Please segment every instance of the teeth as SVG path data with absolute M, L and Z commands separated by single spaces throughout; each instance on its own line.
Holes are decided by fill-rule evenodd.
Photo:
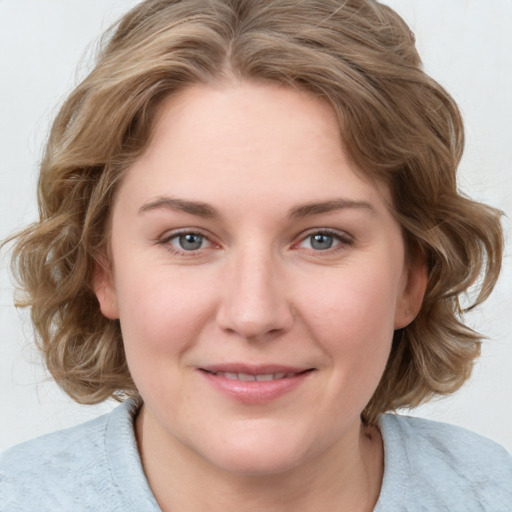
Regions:
M 294 372 L 288 373 L 281 372 L 272 374 L 263 374 L 255 375 L 242 373 L 226 372 L 217 372 L 216 375 L 224 377 L 231 380 L 248 381 L 266 381 L 279 380 L 285 378 L 290 378 L 296 375 Z
M 238 380 L 243 381 L 255 381 L 256 379 L 257 378 L 253 375 L 241 373 L 238 373 Z
M 263 374 L 261 375 L 256 375 L 256 381 L 270 381 L 275 379 L 274 375 L 272 374 Z

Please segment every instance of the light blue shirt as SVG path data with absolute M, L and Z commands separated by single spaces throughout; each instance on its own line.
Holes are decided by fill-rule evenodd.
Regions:
M 144 475 L 134 436 L 133 421 L 138 406 L 128 400 L 111 413 L 79 426 L 51 434 L 10 449 L 0 456 L 0 512 L 161 512 Z M 427 511 L 432 512 L 512 512 L 512 457 L 500 446 L 465 429 L 427 420 L 389 414 L 381 416 L 380 425 L 385 449 L 385 468 L 382 488 L 375 512 Z

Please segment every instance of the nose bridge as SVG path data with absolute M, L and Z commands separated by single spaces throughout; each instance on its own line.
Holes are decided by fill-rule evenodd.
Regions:
M 241 249 L 234 254 L 228 269 L 228 277 L 219 314 L 220 323 L 223 328 L 237 333 L 244 338 L 253 338 L 288 329 L 292 320 L 292 312 L 286 296 L 286 289 L 282 285 L 282 274 L 279 269 L 280 263 L 273 254 L 270 248 L 253 243 Z

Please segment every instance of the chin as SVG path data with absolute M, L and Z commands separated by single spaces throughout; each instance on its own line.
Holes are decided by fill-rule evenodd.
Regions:
M 298 466 L 305 455 L 304 448 L 306 444 L 293 439 L 289 434 L 283 432 L 279 435 L 276 428 L 267 430 L 260 427 L 258 432 L 257 429 L 246 428 L 238 435 L 232 435 L 224 437 L 221 443 L 213 442 L 215 448 L 211 451 L 206 448 L 202 451 L 211 464 L 228 472 L 250 476 L 262 476 L 283 473 L 292 470 Z

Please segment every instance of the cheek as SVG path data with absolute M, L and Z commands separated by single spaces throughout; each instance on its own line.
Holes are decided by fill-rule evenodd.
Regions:
M 329 362 L 332 396 L 329 394 L 330 407 L 334 406 L 342 417 L 345 410 L 362 410 L 373 394 L 383 374 L 390 352 L 394 330 L 394 317 L 397 283 L 385 275 L 363 269 L 361 272 L 352 271 L 338 280 L 331 280 L 316 288 L 302 305 L 308 328 L 326 355 Z
M 129 369 L 139 393 L 147 400 L 158 403 L 166 403 L 170 400 L 178 407 L 186 401 L 190 390 L 187 384 L 188 375 L 185 355 L 201 338 L 201 331 L 209 320 L 209 310 L 213 301 L 211 297 L 187 276 L 175 272 L 172 279 L 165 276 L 170 271 L 158 273 L 153 267 L 152 271 L 137 273 L 131 272 L 119 277 L 122 284 L 118 289 L 120 321 L 126 357 Z
M 329 279 L 321 286 L 316 287 L 316 291 L 307 293 L 307 299 L 303 305 L 311 322 L 316 326 L 314 330 L 319 330 L 324 333 L 326 339 L 334 340 L 341 339 L 347 348 L 355 347 L 362 348 L 369 344 L 374 348 L 379 343 L 392 337 L 394 329 L 394 317 L 397 295 L 397 285 L 393 280 L 389 280 L 386 275 L 377 275 L 364 269 L 360 272 L 351 271 L 338 279 Z M 298 292 L 297 296 L 306 296 L 304 292 Z
M 216 288 L 207 285 L 201 276 L 194 276 L 194 272 L 170 272 L 167 267 L 158 272 L 153 268 L 146 271 L 127 272 L 119 275 L 117 291 L 121 326 L 126 350 L 144 358 L 154 355 L 179 352 L 183 350 L 196 339 L 213 302 L 211 291 Z

